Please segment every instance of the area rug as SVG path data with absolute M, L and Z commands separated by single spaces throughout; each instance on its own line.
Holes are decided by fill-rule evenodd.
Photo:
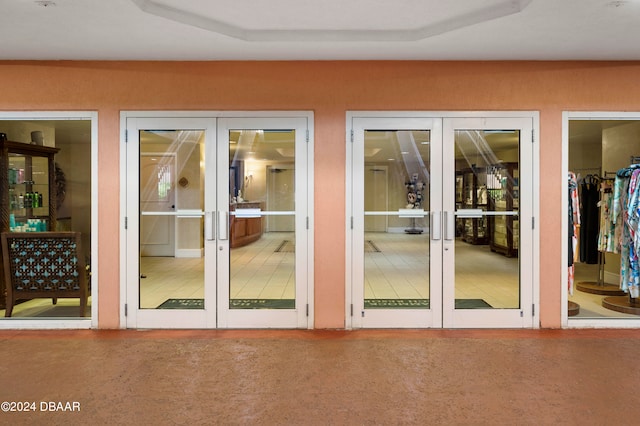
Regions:
M 295 299 L 231 299 L 229 305 L 230 309 L 291 309 L 295 308 Z M 168 299 L 156 308 L 158 309 L 204 309 L 204 299 Z
M 199 299 L 195 298 L 191 299 L 181 298 L 170 298 L 158 306 L 157 309 L 204 309 L 204 299 Z
M 295 250 L 295 245 L 293 241 L 287 240 L 283 240 L 278 246 L 275 251 L 279 253 L 293 253 Z M 364 250 L 365 252 L 376 253 L 380 253 L 381 251 L 374 242 L 370 240 L 366 240 Z
M 428 309 L 430 306 L 430 299 L 365 299 L 364 304 L 365 309 Z M 455 309 L 481 309 L 492 308 L 491 305 L 482 299 L 455 299 Z
M 455 299 L 455 309 L 483 309 L 492 308 L 492 306 L 488 303 L 482 299 Z
M 295 309 L 295 299 L 231 299 L 229 304 L 230 309 Z
M 364 299 L 364 305 L 365 309 L 428 309 L 430 304 L 429 299 Z

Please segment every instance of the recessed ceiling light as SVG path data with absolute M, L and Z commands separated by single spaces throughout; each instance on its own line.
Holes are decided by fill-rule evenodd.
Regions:
M 38 5 L 44 7 L 56 6 L 56 4 L 54 1 L 46 0 L 38 0 L 34 2 Z

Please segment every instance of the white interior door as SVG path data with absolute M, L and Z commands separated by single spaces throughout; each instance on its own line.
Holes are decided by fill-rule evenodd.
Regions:
M 351 116 L 352 142 L 347 154 L 351 169 L 347 201 L 352 227 L 346 231 L 350 238 L 347 244 L 347 278 L 350 285 L 347 315 L 353 328 L 368 327 L 492 327 L 533 327 L 532 229 L 520 224 L 531 223 L 533 215 L 532 150 L 532 118 L 451 118 L 382 113 L 378 116 Z M 389 207 L 383 212 L 370 200 L 382 191 L 374 178 L 367 177 L 368 169 L 381 170 L 388 167 L 387 199 Z M 376 232 L 371 225 L 374 218 L 387 220 L 386 232 Z

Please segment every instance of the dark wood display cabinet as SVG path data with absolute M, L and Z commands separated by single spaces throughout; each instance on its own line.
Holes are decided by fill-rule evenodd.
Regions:
M 462 209 L 478 209 L 486 212 L 488 205 L 488 195 L 486 187 L 486 168 L 482 167 L 476 167 L 471 169 L 466 169 L 462 171 L 462 194 L 461 205 Z M 488 244 L 488 225 L 486 215 L 478 218 L 460 218 L 461 224 L 462 240 L 468 243 L 476 245 L 484 244 Z
M 59 148 L 36 145 L 5 140 L 0 140 L 0 232 L 21 232 L 56 231 L 57 194 L 55 178 L 55 168 L 54 155 L 59 152 Z M 0 291 L 0 310 L 5 307 L 5 287 L 3 282 Z M 4 263 L 0 257 L 0 269 Z
M 495 185 L 489 185 L 490 203 L 490 210 L 498 212 L 517 212 L 519 207 L 518 167 L 518 163 L 504 163 L 499 166 L 493 168 L 492 174 Z M 491 251 L 503 254 L 508 257 L 515 257 L 518 255 L 519 235 L 519 223 L 518 216 L 508 215 L 498 215 L 496 216 L 490 216 L 490 224 L 489 243 Z

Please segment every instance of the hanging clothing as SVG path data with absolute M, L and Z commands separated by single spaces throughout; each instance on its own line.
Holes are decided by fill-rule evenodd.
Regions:
M 568 290 L 570 295 L 573 295 L 575 271 L 574 258 L 576 256 L 578 237 L 577 229 L 580 224 L 580 214 L 578 190 L 578 185 L 575 173 L 569 172 L 568 183 L 568 259 Z
M 634 209 L 637 209 L 640 173 L 640 164 L 618 170 L 614 187 L 614 194 L 613 207 L 614 215 L 616 247 L 621 256 L 620 273 L 620 287 L 623 291 L 631 293 L 631 297 L 638 297 L 640 293 L 640 266 L 638 260 L 638 246 L 635 242 L 638 231 Z
M 580 261 L 589 264 L 598 264 L 598 238 L 600 217 L 599 219 L 598 203 L 600 197 L 598 188 L 599 180 L 596 176 L 591 175 L 587 175 L 582 181 L 580 188 L 581 215 L 580 230 Z
M 628 179 L 626 179 L 624 175 L 620 176 L 620 170 L 616 175 L 614 186 L 612 203 L 611 216 L 612 225 L 614 229 L 614 253 L 621 253 L 623 224 L 624 222 L 623 217 L 623 213 L 625 209 L 628 187 Z
M 640 233 L 638 227 L 640 215 L 640 169 L 636 168 L 633 171 L 629 181 L 625 226 L 626 230 L 625 234 L 628 238 L 628 274 L 626 278 L 626 286 L 632 297 L 636 298 L 640 296 L 640 265 L 638 257 L 638 250 L 640 250 Z
M 598 243 L 598 250 L 601 252 L 614 252 L 614 226 L 611 217 L 613 181 L 603 180 L 600 185 L 600 190 L 601 196 L 597 206 L 600 208 L 600 221 Z

